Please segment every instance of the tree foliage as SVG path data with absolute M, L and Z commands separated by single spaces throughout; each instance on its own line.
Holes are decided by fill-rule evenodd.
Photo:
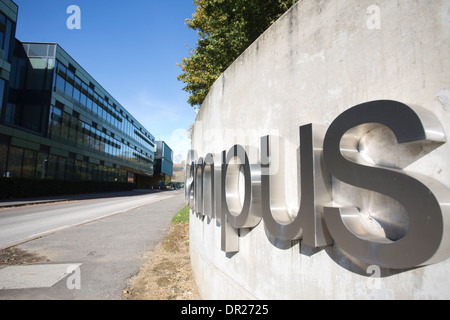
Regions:
M 298 0 L 194 0 L 196 11 L 191 19 L 187 19 L 186 23 L 189 28 L 197 31 L 199 39 L 195 50 L 191 50 L 189 57 L 183 59 L 180 65 L 183 72 L 178 76 L 178 80 L 183 81 L 185 85 L 184 90 L 190 94 L 188 101 L 191 106 L 200 106 L 204 100 L 214 82 L 242 53 L 250 45 L 273 23 Z

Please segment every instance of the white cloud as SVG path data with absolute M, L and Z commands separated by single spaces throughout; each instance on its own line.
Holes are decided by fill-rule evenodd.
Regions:
M 173 130 L 170 140 L 165 142 L 172 148 L 173 152 L 174 163 L 180 163 L 184 161 L 191 147 L 191 140 L 188 135 L 187 129 L 180 129 Z

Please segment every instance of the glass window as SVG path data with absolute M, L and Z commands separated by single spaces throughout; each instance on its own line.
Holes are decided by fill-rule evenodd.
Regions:
M 97 103 L 93 101 L 92 104 L 92 111 L 94 114 L 98 114 L 98 107 Z
M 25 85 L 26 71 L 27 67 L 27 63 L 26 59 L 18 58 L 18 57 L 14 59 L 13 58 L 12 62 L 10 82 L 10 87 L 17 89 L 23 89 Z
M 89 97 L 92 101 L 94 98 L 94 92 L 92 88 L 90 87 L 88 87 L 88 99 Z
M 6 22 L 6 18 L 0 11 L 0 49 L 4 49 L 4 42 L 7 29 Z M 3 58 L 2 56 L 1 58 Z
M 98 115 L 101 119 L 105 119 L 106 121 L 106 113 L 102 106 L 100 105 L 99 104 Z
M 85 144 L 85 145 L 91 148 L 94 148 L 94 141 L 92 135 L 93 135 L 91 130 L 92 128 L 88 125 L 86 124 Z
M 89 133 L 89 146 L 94 149 L 96 148 L 96 136 L 94 132 L 95 131 L 92 127 L 91 130 Z
M 80 95 L 80 102 L 83 106 L 87 107 L 87 98 L 85 94 L 81 92 Z
M 92 111 L 93 109 L 93 101 L 89 98 L 87 98 L 86 102 L 87 100 L 86 106 L 88 110 Z
M 72 97 L 73 93 L 73 87 L 70 83 L 66 82 L 65 87 L 65 92 L 68 96 Z
M 5 175 L 7 160 L 8 150 L 8 146 L 3 144 L 0 144 L 0 177 L 4 177 Z
M 77 77 L 76 76 L 74 82 L 74 86 L 77 90 L 81 91 L 82 87 L 81 80 Z
M 6 27 L 7 25 L 5 36 L 3 48 L 4 48 L 4 60 L 11 62 L 10 55 L 12 41 L 11 41 L 13 38 L 13 22 L 8 19 L 7 18 Z
M 51 129 L 51 134 L 54 135 L 59 136 L 61 135 L 62 117 L 62 112 L 59 108 L 53 107 L 54 108 L 51 117 L 50 125 Z
M 70 121 L 71 117 L 68 113 L 64 112 L 63 113 L 62 125 L 61 130 L 61 136 L 64 138 L 69 138 L 70 126 Z
M 54 107 L 53 105 L 50 105 L 49 115 L 48 124 L 48 129 L 47 136 L 50 137 L 51 137 L 52 125 L 52 119 L 53 115 Z
M 35 178 L 36 166 L 37 156 L 37 152 L 35 151 L 29 150 L 25 150 L 24 153 L 24 157 L 23 170 L 22 177 L 24 178 L 33 179 Z
M 82 88 L 82 81 L 77 77 L 75 77 L 74 92 L 74 99 L 79 102 L 80 100 L 80 96 Z
M 82 174 L 82 162 L 79 160 L 75 160 L 74 169 L 74 180 L 81 180 Z
M 94 93 L 94 98 L 93 96 L 94 103 L 95 101 L 98 105 L 99 104 L 100 98 L 100 97 L 95 91 Z
M 105 102 L 104 98 L 103 98 L 100 96 L 98 96 L 99 105 L 101 108 L 105 108 Z
M 46 44 L 30 44 L 28 56 L 31 57 L 47 57 L 48 49 L 48 45 Z
M 80 96 L 81 92 L 76 88 L 74 88 L 73 91 L 73 97 L 76 102 L 80 102 Z
M 53 155 L 49 155 L 47 166 L 47 178 L 50 179 L 55 179 L 56 175 L 57 167 L 57 156 Z
M 2 107 L 3 109 L 3 104 L 5 89 L 6 81 L 2 79 L 0 79 L 0 114 L 1 116 Z
M 88 163 L 84 161 L 83 161 L 81 165 L 81 180 L 85 181 L 86 179 L 87 181 L 87 169 Z
M 117 156 L 117 146 L 114 139 L 111 143 L 111 155 L 116 156 Z
M 106 144 L 107 152 L 109 155 L 113 155 L 113 148 L 112 143 L 110 139 L 107 139 Z
M 66 158 L 62 157 L 57 157 L 57 170 L 56 179 L 61 180 L 62 180 L 65 178 L 66 164 Z
M 9 153 L 8 160 L 7 170 L 10 174 L 10 177 L 17 178 L 18 178 L 22 177 L 22 173 L 23 157 L 24 150 L 21 148 L 19 148 L 11 146 L 9 149 Z
M 84 122 L 79 119 L 77 119 L 77 142 L 80 144 L 84 144 Z
M 73 96 L 73 93 L 75 81 L 75 75 L 69 70 L 68 69 L 66 80 L 66 89 L 65 91 L 67 95 L 72 96 Z
M 65 81 L 59 74 L 57 75 L 56 76 L 56 88 L 62 91 L 63 92 L 65 92 Z
M 98 108 L 97 115 L 102 119 L 104 119 L 104 110 L 102 106 L 100 105 L 102 104 L 98 104 Z
M 64 77 L 65 77 L 67 73 L 67 69 L 63 64 L 58 61 L 57 62 L 57 70 L 58 74 L 59 74 Z
M 82 85 L 82 89 L 81 89 L 83 93 L 87 96 L 88 94 L 88 88 L 87 83 L 86 85 L 83 81 L 81 84 Z
M 101 151 L 102 145 L 101 139 L 100 132 L 99 133 L 96 129 L 95 131 L 94 136 L 94 142 L 95 146 L 94 148 L 99 151 Z
M 100 177 L 99 172 L 99 165 L 97 164 L 92 164 L 92 178 L 94 181 L 98 181 Z
M 26 80 L 26 89 L 31 90 L 43 90 L 45 85 L 45 77 L 48 63 L 46 59 L 38 58 L 30 58 L 29 61 L 28 70 Z
M 56 105 L 54 106 L 53 111 L 55 114 L 56 115 L 61 117 L 62 116 L 62 112 L 63 104 L 57 101 Z
M 105 133 L 101 132 L 99 138 L 99 151 L 106 152 L 106 142 L 105 144 L 106 138 Z
M 82 122 L 84 121 L 79 120 L 80 133 L 78 137 L 80 145 L 81 144 L 87 144 L 87 134 L 86 123 Z
M 77 124 L 77 119 L 73 117 L 71 119 L 70 126 L 69 139 L 74 142 L 77 142 L 77 133 L 78 129 Z
M 87 180 L 93 180 L 93 164 L 91 163 L 87 163 Z
M 112 155 L 112 149 L 111 142 L 108 138 L 105 143 L 106 151 L 107 154 Z
M 54 65 L 53 67 L 54 62 L 53 59 L 48 59 L 46 62 L 45 77 L 44 90 L 49 91 L 53 90 L 52 89 L 53 80 L 54 70 Z
M 41 152 L 38 153 L 36 168 L 36 176 L 34 176 L 38 179 L 45 179 L 47 175 L 48 165 L 48 154 Z
M 20 122 L 18 123 L 17 124 L 23 127 L 31 130 L 38 133 L 41 133 L 42 127 L 42 118 L 43 116 L 48 117 L 45 115 L 43 115 L 43 111 L 44 107 L 39 105 L 25 105 L 23 106 L 22 107 L 22 112 Z
M 102 109 L 100 105 L 100 98 L 98 94 L 96 93 L 94 93 L 94 107 L 93 112 L 101 117 L 102 116 L 101 111 Z
M 47 69 L 49 69 L 53 70 L 55 67 L 55 59 L 53 58 L 48 58 L 47 61 Z
M 81 85 L 81 90 L 80 101 L 84 106 L 88 107 L 87 102 L 88 87 L 87 86 L 83 81 Z
M 76 70 L 74 66 L 70 63 L 69 64 L 67 70 L 67 77 L 69 80 L 70 83 L 74 85 L 75 81 L 75 72 Z
M 74 180 L 75 166 L 75 160 L 70 158 L 66 160 L 67 162 L 66 161 L 65 179 L 70 180 Z

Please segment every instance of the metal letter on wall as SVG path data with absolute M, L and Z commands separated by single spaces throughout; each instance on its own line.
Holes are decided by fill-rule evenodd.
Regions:
M 185 199 L 186 203 L 190 208 L 190 209 L 194 210 L 195 198 L 195 192 L 194 188 L 195 180 L 195 162 L 197 158 L 197 155 L 195 150 L 190 150 L 187 157 L 186 161 L 185 172 Z
M 319 205 L 331 201 L 330 179 L 328 175 L 323 172 L 321 167 L 322 145 L 325 131 L 317 126 L 309 125 L 300 127 L 300 199 L 301 197 L 300 207 L 297 216 L 291 220 L 285 210 L 273 212 L 271 208 L 271 182 L 269 171 L 270 163 L 271 154 L 277 149 L 275 152 L 281 152 L 279 147 L 271 148 L 270 140 L 269 136 L 261 138 L 261 160 L 263 172 L 268 174 L 263 174 L 261 180 L 261 193 L 263 216 L 265 226 L 267 230 L 271 235 L 280 240 L 285 241 L 303 238 L 303 242 L 308 245 L 314 247 L 319 247 L 329 245 L 333 243 L 324 223 L 322 216 L 323 207 Z M 282 189 L 282 186 L 274 186 L 274 188 Z M 273 215 L 276 214 L 278 218 Z
M 204 187 L 203 183 L 204 177 L 204 162 L 203 158 L 200 157 L 195 165 L 194 179 L 195 179 L 194 185 L 194 189 L 195 199 L 194 210 L 198 215 L 203 216 L 204 216 L 203 207 L 203 199 Z
M 233 240 L 234 245 L 231 246 L 228 237 L 235 237 L 238 229 L 256 227 L 260 222 L 262 217 L 261 210 L 261 198 L 260 194 L 261 183 L 260 179 L 261 175 L 261 165 L 250 165 L 246 150 L 241 145 L 234 145 L 226 155 L 222 164 L 222 177 L 221 182 L 222 188 L 221 192 L 222 232 L 222 250 L 226 252 L 238 252 L 238 247 L 236 243 L 236 239 Z
M 204 160 L 203 175 L 203 213 L 211 219 L 215 218 L 215 173 L 214 156 L 211 154 L 207 154 Z
M 223 252 L 230 253 L 239 252 L 239 236 L 238 229 L 232 227 L 228 222 L 226 211 L 224 207 L 226 206 L 225 182 L 224 172 L 226 172 L 226 151 L 222 151 L 222 160 L 220 186 L 220 204 L 221 238 L 221 249 Z
M 337 179 L 353 186 L 380 193 L 398 201 L 406 210 L 409 221 L 405 235 L 399 239 L 375 236 L 367 231 L 361 223 L 359 209 L 352 207 L 328 207 L 324 209 L 326 225 L 336 244 L 349 254 L 368 263 L 388 268 L 398 269 L 409 268 L 437 262 L 448 257 L 449 252 L 448 241 L 442 240 L 448 232 L 450 193 L 448 189 L 440 183 L 430 178 L 398 169 L 381 167 L 369 163 L 355 156 L 350 161 L 343 155 L 353 146 L 341 144 L 358 138 L 355 132 L 359 132 L 359 138 L 374 128 L 381 125 L 388 127 L 395 135 L 399 143 L 432 141 L 442 143 L 446 142 L 445 135 L 436 117 L 423 111 L 415 110 L 404 104 L 393 101 L 375 101 L 362 104 L 352 108 L 341 114 L 329 127 L 324 143 L 324 161 L 330 173 Z M 349 139 L 346 134 L 353 128 L 358 128 Z

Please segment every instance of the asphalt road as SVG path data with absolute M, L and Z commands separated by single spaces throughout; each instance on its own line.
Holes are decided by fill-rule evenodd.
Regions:
M 50 288 L 33 288 L 0 290 L 0 299 L 20 299 L 111 300 L 120 299 L 130 277 L 134 275 L 145 260 L 145 253 L 153 249 L 164 236 L 164 231 L 170 224 L 170 220 L 184 205 L 184 191 L 172 191 L 159 193 L 109 198 L 104 198 L 4 209 L 0 209 L 0 248 L 7 247 L 19 243 L 18 248 L 44 256 L 49 260 L 48 265 L 69 264 L 80 265 L 79 270 L 73 273 L 80 288 L 69 288 L 68 282 L 63 279 Z
M 0 249 L 9 247 L 24 242 L 71 227 L 98 219 L 129 211 L 131 209 L 172 197 L 173 193 L 157 193 L 149 194 L 135 193 L 131 195 L 123 192 L 123 196 L 112 198 L 108 197 L 77 201 L 11 208 L 4 209 L 0 210 Z

